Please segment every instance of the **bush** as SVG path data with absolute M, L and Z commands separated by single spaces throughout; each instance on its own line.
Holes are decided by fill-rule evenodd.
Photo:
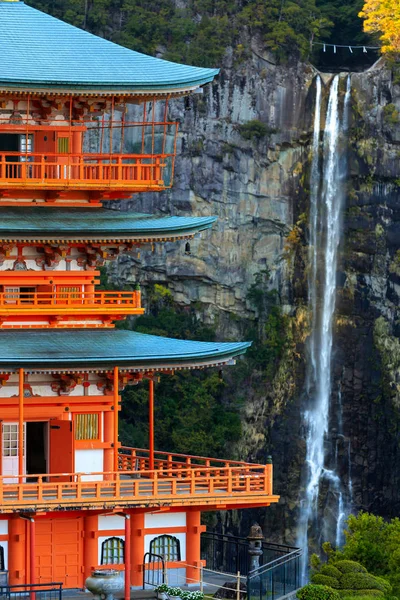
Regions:
M 366 573 L 367 569 L 359 563 L 351 560 L 341 560 L 334 563 L 334 566 L 342 573 Z
M 393 590 L 392 586 L 388 580 L 382 577 L 374 576 L 376 581 L 382 585 L 383 585 L 384 589 L 385 596 L 389 596 L 391 595 Z
M 342 576 L 342 572 L 335 566 L 332 564 L 326 564 L 321 567 L 320 572 L 321 574 L 338 579 Z
M 330 587 L 323 585 L 309 584 L 297 591 L 296 595 L 299 600 L 340 600 L 340 597 L 337 591 L 334 590 Z
M 337 589 L 340 588 L 339 580 L 335 577 L 328 576 L 324 574 L 319 573 L 315 573 L 311 578 L 311 581 L 313 584 L 329 586 L 329 587 Z
M 357 600 L 370 600 L 371 598 L 380 597 L 380 598 L 384 597 L 384 593 L 382 591 L 374 589 L 369 590 L 341 590 L 340 594 L 342 600 L 346 600 L 348 599 L 353 600 L 351 599 L 357 597 Z
M 240 134 L 244 139 L 249 140 L 259 140 L 266 137 L 269 134 L 277 132 L 275 129 L 269 127 L 261 121 L 254 119 L 238 126 L 238 130 Z
M 366 573 L 354 572 L 352 573 L 350 572 L 343 575 L 340 581 L 340 587 L 343 589 L 364 590 L 367 589 L 376 589 L 385 592 L 385 586 L 380 582 L 373 575 Z

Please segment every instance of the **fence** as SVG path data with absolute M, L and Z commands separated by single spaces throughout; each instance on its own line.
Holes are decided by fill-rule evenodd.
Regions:
M 247 600 L 275 600 L 300 588 L 300 560 L 302 553 L 302 549 L 297 549 L 248 573 L 247 580 Z
M 156 587 L 166 582 L 166 575 L 165 564 L 163 556 L 149 552 L 144 555 L 143 564 L 143 590 L 148 586 Z
M 14 600 L 25 599 L 29 594 L 30 600 L 62 600 L 62 583 L 50 583 L 46 584 L 29 584 L 7 585 L 0 585 L 0 599 Z

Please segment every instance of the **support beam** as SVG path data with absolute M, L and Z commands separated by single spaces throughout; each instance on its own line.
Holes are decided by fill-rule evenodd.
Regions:
M 119 398 L 119 375 L 118 368 L 116 365 L 114 368 L 114 377 L 113 381 L 114 395 L 114 405 L 113 403 L 114 411 L 114 431 L 113 440 L 114 450 L 113 471 L 116 472 L 118 471 L 118 420 Z
M 187 584 L 189 585 L 197 584 L 200 580 L 200 567 L 201 563 L 200 556 L 200 542 L 202 529 L 200 522 L 201 513 L 197 510 L 189 510 L 186 514 L 187 525 L 186 544 L 186 562 L 188 566 L 186 569 Z
M 132 512 L 131 515 L 131 536 L 130 540 L 131 552 L 131 584 L 135 587 L 142 587 L 143 583 L 143 575 L 142 568 L 144 557 L 144 533 L 145 517 L 144 513 Z M 126 546 L 130 542 L 125 539 Z
M 20 476 L 24 475 L 24 371 L 21 367 L 19 370 L 19 402 L 18 421 L 19 425 L 18 430 L 18 472 Z M 22 478 L 20 478 L 18 483 L 22 483 Z
M 84 516 L 84 561 L 83 586 L 85 583 L 86 579 L 90 576 L 92 572 L 98 565 L 98 542 L 96 537 L 96 533 L 98 529 L 98 515 Z
M 125 514 L 125 569 L 125 600 L 130 600 L 131 576 L 131 519 L 129 514 Z
M 36 536 L 35 521 L 34 517 L 29 519 L 30 543 L 30 582 L 33 586 L 36 582 Z M 35 600 L 35 592 L 31 591 L 30 596 L 31 600 Z
M 112 479 L 113 464 L 114 458 L 113 442 L 114 436 L 114 411 L 107 411 L 102 414 L 104 414 L 104 442 L 110 443 L 108 444 L 111 446 L 104 449 L 104 463 L 105 479 Z
M 154 470 L 154 381 L 151 379 L 149 379 L 149 467 L 150 471 Z
M 9 573 L 9 584 L 12 585 L 22 584 L 26 583 L 26 520 L 21 518 L 17 515 L 12 515 L 9 520 L 9 546 L 8 551 L 9 563 L 8 567 Z

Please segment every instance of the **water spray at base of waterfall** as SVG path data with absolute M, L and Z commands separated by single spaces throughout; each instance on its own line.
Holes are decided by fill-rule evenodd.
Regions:
M 307 472 L 305 492 L 300 504 L 300 513 L 297 542 L 303 549 L 302 582 L 306 583 L 308 567 L 308 550 L 311 539 L 315 545 L 320 545 L 322 536 L 329 529 L 326 525 L 326 515 L 321 515 L 319 506 L 321 482 L 325 483 L 337 503 L 335 511 L 335 539 L 329 540 L 340 546 L 342 542 L 344 521 L 347 515 L 348 505 L 345 499 L 348 495 L 338 474 L 338 451 L 335 445 L 335 464 L 333 469 L 327 469 L 325 445 L 329 435 L 329 418 L 331 405 L 332 385 L 331 365 L 333 342 L 333 322 L 335 309 L 337 261 L 341 226 L 341 212 L 344 199 L 347 171 L 346 138 L 349 122 L 349 108 L 351 92 L 351 82 L 348 76 L 342 114 L 340 114 L 339 74 L 331 83 L 322 144 L 322 158 L 320 150 L 320 132 L 322 97 L 321 80 L 317 76 L 316 85 L 316 99 L 310 182 L 309 257 L 308 299 L 310 311 L 312 315 L 306 390 L 308 407 L 304 414 L 306 434 L 306 464 Z M 341 430 L 343 419 L 341 413 L 338 418 Z

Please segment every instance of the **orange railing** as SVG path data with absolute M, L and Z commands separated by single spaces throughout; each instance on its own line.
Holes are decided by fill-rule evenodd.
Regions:
M 164 181 L 166 169 L 171 167 L 172 154 L 52 154 L 29 154 L 17 152 L 0 153 L 0 183 L 7 183 L 8 187 L 20 187 L 71 188 L 78 187 L 92 189 L 129 189 L 146 188 L 162 189 L 168 185 Z
M 121 466 L 118 472 L 77 473 L 44 475 L 6 476 L 0 477 L 0 510 L 4 511 L 20 509 L 27 506 L 36 507 L 57 507 L 99 506 L 103 507 L 120 506 L 173 506 L 228 505 L 232 507 L 236 505 L 259 505 L 277 501 L 278 497 L 273 495 L 272 486 L 272 465 L 253 465 L 246 463 L 226 461 L 216 461 L 221 466 L 207 467 L 207 461 L 214 462 L 214 459 L 204 459 L 200 457 L 184 457 L 191 460 L 195 459 L 205 464 L 203 466 L 191 463 L 189 467 L 179 466 L 186 463 L 182 455 L 167 455 L 178 459 L 163 469 L 158 462 L 158 468 L 153 470 L 133 469 L 124 470 L 124 464 L 126 448 L 121 453 Z
M 168 476 L 180 476 L 179 474 L 188 469 L 194 469 L 203 467 L 216 469 L 235 468 L 258 467 L 263 469 L 265 465 L 256 465 L 242 461 L 229 461 L 222 459 L 209 458 L 168 452 L 156 451 L 154 454 L 154 468 L 161 473 L 168 473 Z M 144 449 L 125 447 L 121 447 L 119 453 L 119 469 L 124 471 L 127 470 L 137 470 L 142 473 L 146 473 L 150 468 L 150 457 L 148 449 Z
M 47 292 L 20 292 L 12 290 L 0 293 L 0 314 L 11 314 L 14 312 L 20 314 L 24 311 L 28 311 L 29 314 L 33 312 L 47 312 L 51 309 L 56 312 L 64 310 L 71 310 L 75 312 L 85 309 L 92 309 L 96 312 L 104 310 L 114 309 L 120 312 L 124 312 L 127 310 L 141 309 L 141 294 L 140 290 L 115 292 L 113 291 L 83 291 L 65 292 L 61 291 Z

